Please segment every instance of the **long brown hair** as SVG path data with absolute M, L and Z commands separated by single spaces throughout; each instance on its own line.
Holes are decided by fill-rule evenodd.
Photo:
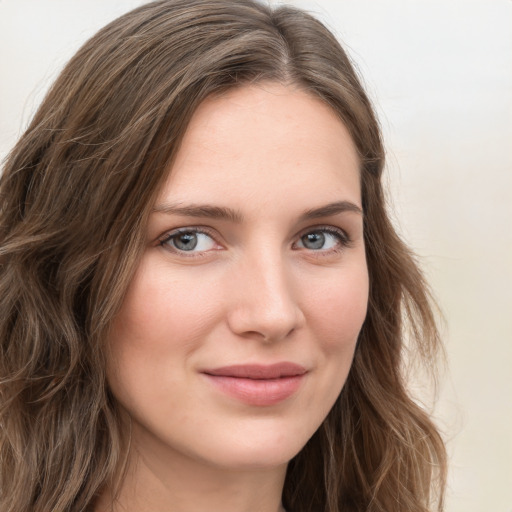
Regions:
M 244 84 L 268 80 L 295 84 L 324 100 L 347 126 L 360 154 L 366 249 L 370 280 L 369 305 L 349 377 L 332 411 L 301 452 L 290 462 L 283 494 L 283 505 L 294 512 L 372 511 L 417 512 L 443 508 L 446 456 L 440 435 L 427 415 L 408 394 L 402 371 L 405 337 L 427 365 L 432 365 L 439 342 L 426 285 L 411 253 L 396 234 L 387 215 L 381 182 L 384 154 L 379 127 L 369 101 L 344 50 L 322 23 L 292 6 L 272 9 L 253 0 L 162 0 L 145 5 L 110 23 L 80 49 L 54 84 L 23 136 L 9 155 L 0 183 L 0 509 L 5 512 L 89 511 L 102 488 L 113 483 L 124 461 L 118 406 L 108 390 L 105 377 L 105 342 L 113 316 L 118 310 L 141 253 L 147 216 L 193 112 L 205 97 Z

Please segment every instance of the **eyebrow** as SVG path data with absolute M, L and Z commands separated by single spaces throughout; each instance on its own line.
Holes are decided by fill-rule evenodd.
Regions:
M 203 204 L 194 205 L 194 204 L 183 206 L 179 204 L 161 204 L 153 208 L 154 212 L 191 217 L 209 218 L 230 221 L 234 223 L 241 223 L 243 220 L 243 215 L 238 211 L 230 208 Z
M 154 206 L 153 212 L 190 217 L 207 218 L 222 220 L 226 220 L 235 223 L 243 223 L 243 216 L 241 212 L 230 208 L 205 204 L 196 204 L 186 205 L 167 203 Z M 362 209 L 353 202 L 345 201 L 336 201 L 320 207 L 307 210 L 300 215 L 300 221 L 304 221 L 331 216 L 346 212 L 352 212 L 363 215 Z
M 314 219 L 318 218 L 331 216 L 346 212 L 353 212 L 358 214 L 363 215 L 362 209 L 357 205 L 349 201 L 337 201 L 318 208 L 311 209 L 306 211 L 301 215 L 300 219 L 301 221 Z

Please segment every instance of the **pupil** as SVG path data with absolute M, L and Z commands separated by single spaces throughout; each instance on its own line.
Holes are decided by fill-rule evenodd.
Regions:
M 325 242 L 325 235 L 319 231 L 314 233 L 310 233 L 302 237 L 302 242 L 305 247 L 311 249 L 320 249 L 324 246 Z
M 192 250 L 196 247 L 198 242 L 196 234 L 192 233 L 185 233 L 180 235 L 175 239 L 174 243 L 177 248 L 181 250 L 188 251 Z

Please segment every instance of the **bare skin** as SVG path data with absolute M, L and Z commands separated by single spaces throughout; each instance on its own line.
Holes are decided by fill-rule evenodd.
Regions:
M 107 489 L 94 512 L 283 512 L 281 498 L 287 466 L 321 424 L 343 387 L 351 365 L 357 338 L 366 314 L 368 295 L 368 276 L 365 255 L 358 156 L 347 129 L 325 103 L 296 87 L 269 83 L 239 88 L 205 101 L 195 113 L 167 181 L 158 198 L 147 229 L 147 246 L 112 330 L 108 383 L 131 423 L 131 445 L 126 476 L 115 500 Z M 275 377 L 219 375 L 215 373 L 234 364 L 252 372 L 276 367 L 293 368 L 296 374 Z

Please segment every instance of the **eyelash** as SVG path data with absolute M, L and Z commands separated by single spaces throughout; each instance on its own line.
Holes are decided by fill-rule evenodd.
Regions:
M 209 237 L 217 244 L 219 244 L 215 241 L 215 237 L 207 228 L 191 227 L 186 227 L 177 229 L 167 234 L 161 239 L 159 241 L 159 246 L 160 246 L 169 251 L 180 255 L 186 257 L 201 257 L 206 256 L 208 251 L 202 251 L 192 252 L 181 250 L 169 244 L 172 240 L 182 235 L 187 234 L 203 234 Z
M 333 236 L 337 239 L 339 245 L 332 249 L 325 250 L 319 249 L 320 250 L 309 249 L 305 247 L 295 247 L 294 250 L 305 250 L 313 254 L 317 257 L 327 256 L 331 254 L 340 252 L 344 249 L 351 246 L 352 241 L 348 234 L 343 230 L 329 226 L 312 226 L 298 235 L 299 242 L 306 235 L 314 233 L 326 233 Z M 159 240 L 159 246 L 169 251 L 184 257 L 205 257 L 209 251 L 190 251 L 181 250 L 169 244 L 173 239 L 185 234 L 203 234 L 211 238 L 217 244 L 215 237 L 208 229 L 197 227 L 187 227 L 177 229 L 167 234 Z
M 331 254 L 340 252 L 344 249 L 351 246 L 352 241 L 348 234 L 343 230 L 330 226 L 313 226 L 302 232 L 297 239 L 301 240 L 306 235 L 314 233 L 326 233 L 333 236 L 338 240 L 338 244 L 335 248 L 326 250 L 309 250 L 312 253 L 317 257 L 327 256 Z M 308 248 L 299 248 L 295 250 L 303 249 L 308 250 Z

